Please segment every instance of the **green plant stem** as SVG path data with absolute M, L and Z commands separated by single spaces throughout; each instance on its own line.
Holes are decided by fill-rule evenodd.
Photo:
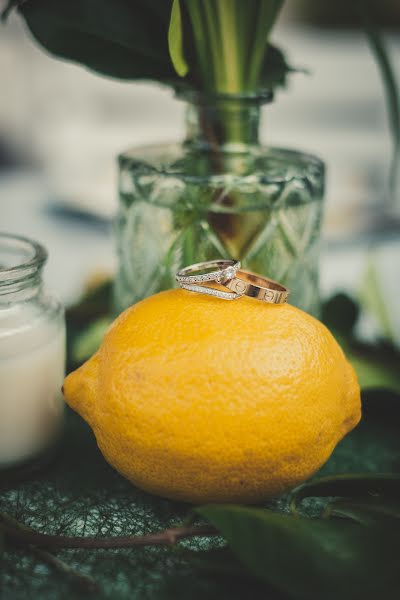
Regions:
M 219 94 L 232 94 L 258 90 L 261 84 L 260 77 L 268 45 L 268 39 L 284 0 L 186 0 L 184 5 L 191 25 L 191 32 L 186 31 L 186 43 L 191 47 L 192 53 L 191 67 L 198 76 L 200 87 L 204 90 Z
M 357 0 L 356 7 L 362 22 L 373 54 L 377 63 L 384 88 L 390 133 L 392 138 L 393 150 L 389 176 L 389 187 L 390 199 L 394 202 L 396 193 L 397 181 L 400 165 L 400 89 L 396 79 L 395 70 L 386 47 L 382 34 L 376 24 L 376 20 L 371 0 Z
M 214 72 L 215 66 L 214 62 L 212 59 L 211 45 L 206 38 L 207 24 L 204 12 L 205 9 L 203 5 L 198 2 L 198 0 L 187 0 L 187 9 L 191 22 L 192 27 L 193 43 L 196 52 L 196 56 L 198 63 L 198 68 L 196 74 L 202 81 L 203 85 L 207 82 L 204 81 L 204 73 L 207 72 L 209 77 L 208 86 L 212 88 L 216 84 L 216 80 Z
M 210 62 L 209 61 L 208 68 L 212 74 L 210 78 L 210 86 L 217 86 L 219 77 L 218 68 L 218 61 L 212 58 L 221 56 L 222 49 L 220 37 L 218 33 L 217 24 L 213 10 L 212 4 L 213 0 L 203 0 L 201 11 L 203 12 L 204 18 L 204 24 L 205 28 L 208 32 L 208 39 L 203 46 L 206 45 L 209 47 L 208 54 Z
M 393 151 L 392 159 L 389 176 L 390 193 L 393 197 L 396 192 L 397 176 L 398 176 L 400 157 L 400 106 L 399 97 L 400 93 L 397 84 L 394 73 L 394 68 L 391 62 L 383 40 L 379 32 L 374 28 L 368 24 L 366 30 L 371 48 L 375 56 L 379 68 L 382 81 L 386 91 L 386 101 L 389 125 L 392 139 Z
M 216 11 L 220 28 L 220 36 L 222 45 L 221 66 L 221 73 L 223 84 L 223 91 L 226 93 L 235 93 L 242 90 L 242 82 L 239 70 L 240 62 L 240 49 L 239 38 L 234 10 L 234 0 L 219 0 L 216 4 Z

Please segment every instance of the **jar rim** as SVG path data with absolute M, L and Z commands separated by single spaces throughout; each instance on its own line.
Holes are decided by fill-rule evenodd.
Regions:
M 0 285 L 11 280 L 20 280 L 30 276 L 41 268 L 47 260 L 48 254 L 45 248 L 39 243 L 29 238 L 22 236 L 8 233 L 0 231 Z M 2 251 L 6 251 L 10 254 L 15 253 L 16 260 L 14 264 L 2 266 L 1 255 Z M 18 261 L 18 254 L 22 258 Z

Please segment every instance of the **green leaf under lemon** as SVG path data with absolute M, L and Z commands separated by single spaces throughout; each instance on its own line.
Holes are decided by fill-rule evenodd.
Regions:
M 363 527 L 350 521 L 329 519 L 305 519 L 277 513 L 263 509 L 224 505 L 209 505 L 196 509 L 199 514 L 216 527 L 227 541 L 232 552 L 255 576 L 297 600 L 375 600 L 384 588 L 386 597 L 391 598 L 400 588 L 400 572 L 397 559 L 399 529 L 388 527 Z

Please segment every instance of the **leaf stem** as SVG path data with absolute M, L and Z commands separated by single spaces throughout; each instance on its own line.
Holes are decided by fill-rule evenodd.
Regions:
M 196 537 L 214 536 L 218 534 L 217 530 L 212 526 L 208 525 L 196 526 L 183 526 L 170 528 L 163 531 L 145 535 L 113 537 L 97 538 L 92 537 L 51 535 L 41 533 L 27 527 L 23 524 L 18 522 L 6 513 L 0 513 L 0 528 L 7 539 L 15 543 L 23 543 L 43 548 L 64 548 L 99 549 L 112 549 L 133 547 L 156 546 L 169 546 L 175 544 L 178 540 Z

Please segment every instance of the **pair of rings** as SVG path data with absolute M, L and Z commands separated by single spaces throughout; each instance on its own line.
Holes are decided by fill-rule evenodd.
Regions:
M 176 280 L 183 289 L 209 295 L 228 300 L 234 300 L 246 295 L 268 303 L 277 304 L 283 304 L 287 302 L 289 292 L 287 288 L 275 281 L 249 271 L 241 270 L 239 261 L 229 260 L 214 260 L 194 264 L 181 269 L 176 275 Z M 205 285 L 208 282 L 213 282 L 222 285 L 231 291 L 226 291 Z

